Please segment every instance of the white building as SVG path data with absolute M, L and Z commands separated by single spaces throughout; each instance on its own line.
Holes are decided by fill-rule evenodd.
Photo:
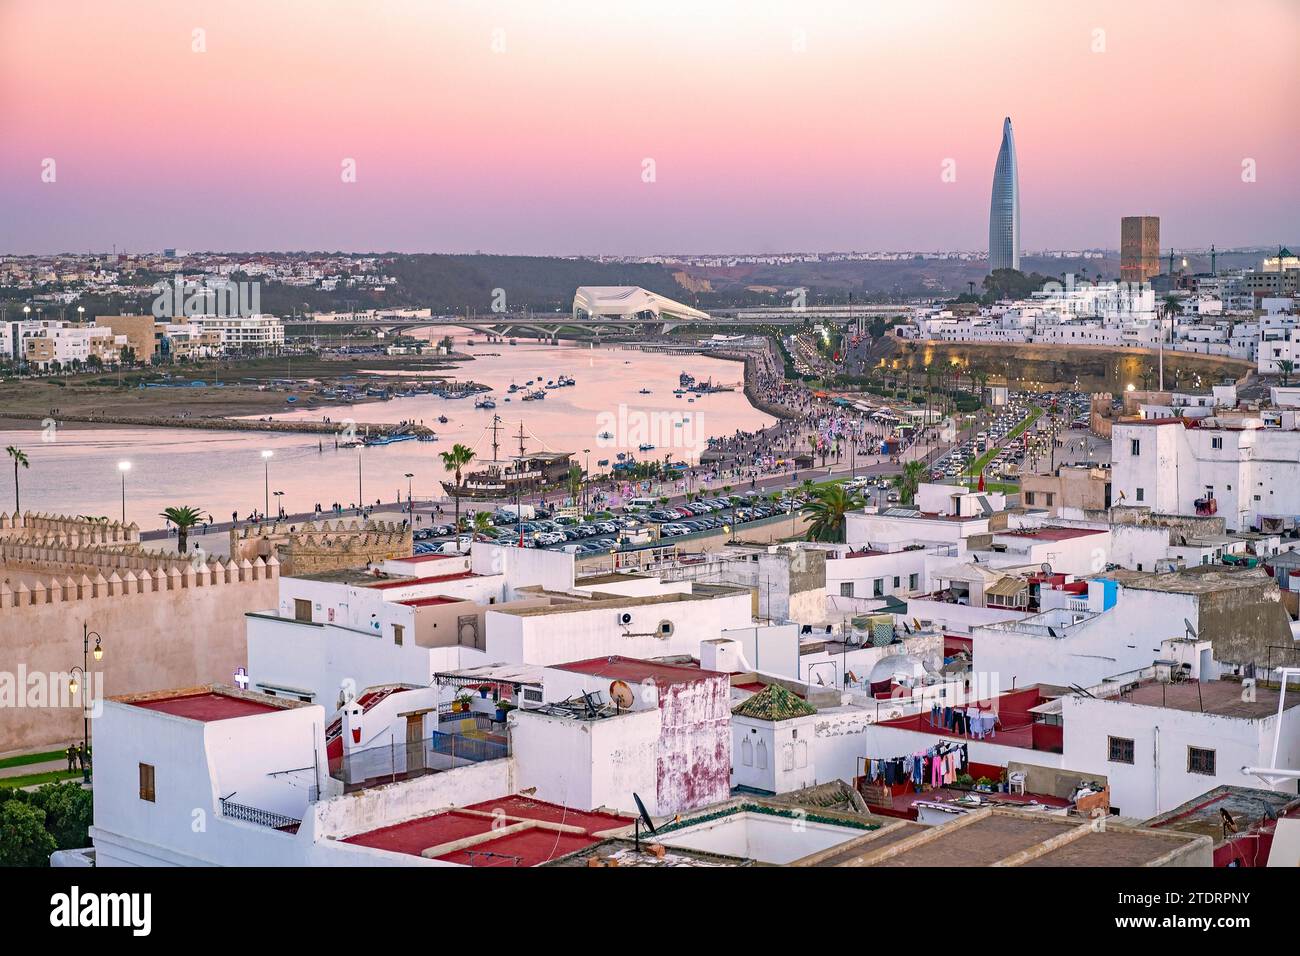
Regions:
M 193 322 L 199 323 L 205 331 L 219 333 L 223 349 L 230 351 L 241 351 L 260 352 L 273 351 L 283 346 L 285 339 L 283 324 L 279 318 L 268 314 L 259 313 L 248 316 L 236 315 L 198 315 L 193 317 Z
M 1259 782 L 1242 768 L 1300 767 L 1300 713 L 1294 693 L 1288 694 L 1286 709 L 1279 714 L 1279 692 L 1199 675 L 1197 659 L 1208 656 L 1208 649 L 1191 641 L 1187 643 L 1190 666 L 1173 682 L 1169 672 L 1179 673 L 1181 661 L 1149 668 L 1137 674 L 1122 676 L 1061 700 L 1065 765 L 1074 770 L 1106 775 L 1110 786 L 1112 807 L 1124 816 L 1144 819 L 1168 811 L 1220 785 L 1250 785 Z M 1295 794 L 1296 781 L 1278 786 Z M 1281 742 L 1274 765 L 1274 740 Z
M 1200 420 L 1197 427 L 1188 427 L 1177 419 L 1127 420 L 1116 422 L 1112 430 L 1112 486 L 1115 503 L 1150 506 L 1154 511 L 1166 514 L 1217 514 L 1223 517 L 1228 530 L 1245 530 L 1258 525 L 1261 516 L 1300 516 L 1300 431 L 1265 428 L 1259 419 L 1226 420 L 1212 417 Z

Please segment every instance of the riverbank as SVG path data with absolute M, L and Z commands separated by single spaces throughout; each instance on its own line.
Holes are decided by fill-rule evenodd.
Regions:
M 330 417 L 332 408 L 385 402 L 395 388 L 410 388 L 416 379 L 441 386 L 453 381 L 458 363 L 475 360 L 471 354 L 433 360 L 417 356 L 366 355 L 337 358 L 290 356 L 200 366 L 136 369 L 52 378 L 12 379 L 0 382 L 0 427 L 43 428 L 47 420 L 82 427 L 141 426 L 256 431 L 272 430 L 316 433 L 337 431 L 339 425 L 319 422 L 311 428 L 296 422 L 266 429 L 258 419 L 291 411 L 309 411 L 319 418 Z M 457 381 L 458 386 L 473 387 L 473 382 Z M 372 426 L 373 434 L 388 426 Z M 404 373 L 399 383 L 393 373 Z

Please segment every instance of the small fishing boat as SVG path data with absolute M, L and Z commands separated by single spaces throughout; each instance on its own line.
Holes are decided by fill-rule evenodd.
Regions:
M 489 397 L 484 397 L 475 401 L 475 408 L 490 409 L 494 409 L 496 405 L 495 401 Z
M 652 394 L 651 390 L 643 388 L 639 390 L 639 394 L 648 395 Z
M 613 438 L 613 434 L 608 431 L 602 431 L 597 437 L 603 440 L 609 440 Z
M 440 415 L 437 420 L 440 424 L 445 424 L 449 422 L 449 419 L 444 415 Z
M 638 446 L 639 451 L 645 452 L 650 451 L 655 449 L 655 445 L 647 443 L 643 443 Z

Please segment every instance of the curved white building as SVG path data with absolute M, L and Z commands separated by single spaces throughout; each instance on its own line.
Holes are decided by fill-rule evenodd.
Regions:
M 989 269 L 1020 269 L 1020 209 L 1018 183 L 1018 169 L 1013 131 L 1010 117 L 1005 117 L 1002 139 L 996 163 L 993 182 L 989 226 Z
M 649 313 L 658 321 L 666 318 L 670 320 L 710 320 L 709 314 L 666 297 L 638 287 L 611 287 L 590 286 L 578 288 L 575 294 L 571 313 L 576 321 L 582 314 L 589 318 L 599 317 L 629 319 Z

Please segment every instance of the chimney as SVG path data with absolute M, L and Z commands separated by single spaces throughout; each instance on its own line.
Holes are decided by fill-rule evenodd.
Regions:
M 714 639 L 701 642 L 700 665 L 702 669 L 731 674 L 741 672 L 747 669 L 743 663 L 743 653 L 739 641 L 728 639 Z

